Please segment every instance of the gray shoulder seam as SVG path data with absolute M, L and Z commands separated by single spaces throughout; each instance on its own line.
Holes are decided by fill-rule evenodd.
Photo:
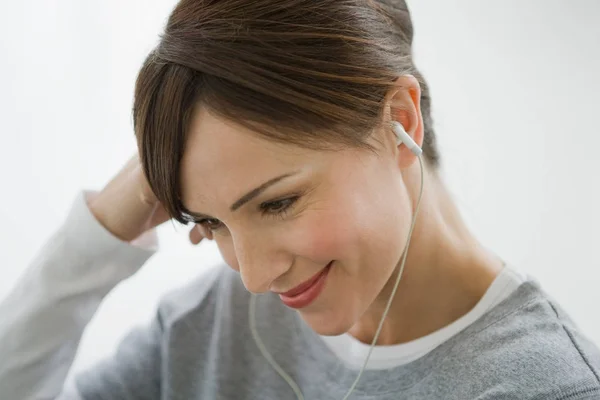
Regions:
M 546 300 L 552 309 L 560 323 L 563 329 L 569 338 L 569 339 L 590 371 L 591 371 L 599 385 L 600 385 L 600 377 L 597 372 L 592 366 L 590 361 L 580 347 L 570 331 L 562 322 L 558 313 L 555 307 L 551 301 Z M 600 386 L 595 389 L 597 389 L 600 391 Z
M 490 321 L 485 325 L 471 333 L 474 334 L 481 332 L 498 323 L 504 320 L 510 316 L 518 312 L 527 307 L 532 303 L 540 298 L 536 297 L 531 299 L 525 303 L 516 308 L 506 312 L 505 313 Z
M 561 396 L 555 400 L 596 400 L 600 399 L 600 387 L 591 388 L 593 387 L 589 387 L 566 395 L 567 396 Z

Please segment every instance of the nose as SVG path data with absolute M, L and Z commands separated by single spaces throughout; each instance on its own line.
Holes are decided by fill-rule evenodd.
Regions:
M 272 282 L 280 276 L 286 273 L 293 263 L 293 256 L 288 252 L 285 249 L 276 238 L 270 237 L 264 234 L 256 233 L 252 234 L 240 234 L 233 236 L 233 243 L 239 271 L 243 282 L 247 290 L 253 293 L 263 293 L 268 291 Z

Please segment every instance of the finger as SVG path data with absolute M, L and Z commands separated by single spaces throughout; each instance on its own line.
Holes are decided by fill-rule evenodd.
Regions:
M 196 245 L 201 242 L 204 238 L 204 237 L 201 232 L 201 228 L 196 225 L 190 230 L 189 237 L 191 243 L 195 245 Z

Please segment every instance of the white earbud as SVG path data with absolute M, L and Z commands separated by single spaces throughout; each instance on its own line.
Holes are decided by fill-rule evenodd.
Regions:
M 392 121 L 391 126 L 397 138 L 397 145 L 404 143 L 416 156 L 420 156 L 422 154 L 422 150 L 415 142 L 406 132 L 404 128 L 400 123 L 396 121 Z

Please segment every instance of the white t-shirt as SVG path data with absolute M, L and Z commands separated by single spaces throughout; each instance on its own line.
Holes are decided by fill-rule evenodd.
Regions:
M 484 295 L 472 310 L 447 326 L 428 335 L 406 343 L 386 346 L 375 346 L 368 362 L 366 369 L 386 369 L 409 363 L 425 355 L 470 325 L 488 311 L 508 297 L 522 283 L 528 279 L 524 273 L 506 265 L 501 271 L 490 286 Z M 323 340 L 342 362 L 351 368 L 360 369 L 364 363 L 371 345 L 363 343 L 347 333 L 338 336 L 320 336 Z

